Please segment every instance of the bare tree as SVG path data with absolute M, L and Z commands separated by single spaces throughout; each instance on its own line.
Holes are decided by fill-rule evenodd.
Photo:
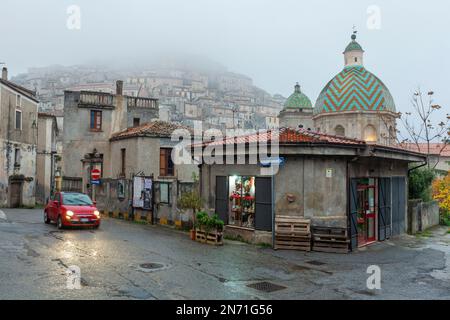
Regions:
M 407 135 L 406 137 L 402 137 L 402 143 L 412 143 L 416 146 L 418 150 L 427 154 L 428 167 L 431 168 L 429 160 L 431 153 L 430 143 L 438 142 L 443 143 L 436 154 L 432 153 L 438 157 L 437 161 L 432 168 L 434 169 L 439 161 L 439 157 L 450 142 L 450 114 L 439 114 L 442 107 L 433 101 L 434 91 L 429 91 L 425 96 L 419 88 L 413 95 L 411 102 L 413 107 L 411 112 L 407 112 L 401 115 L 401 121 L 406 131 Z M 426 150 L 421 150 L 421 144 L 426 144 Z M 401 132 L 397 133 L 401 136 Z

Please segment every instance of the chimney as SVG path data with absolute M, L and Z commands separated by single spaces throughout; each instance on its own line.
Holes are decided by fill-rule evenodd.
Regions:
M 116 95 L 122 96 L 123 94 L 123 81 L 121 80 L 117 80 L 116 83 Z
M 2 80 L 3 80 L 7 81 L 8 79 L 8 71 L 6 67 L 3 67 L 2 70 Z

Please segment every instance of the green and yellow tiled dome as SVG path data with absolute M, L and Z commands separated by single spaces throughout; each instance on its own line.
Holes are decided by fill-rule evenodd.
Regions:
M 294 93 L 287 99 L 284 105 L 284 109 L 299 109 L 312 108 L 312 104 L 310 99 L 304 94 L 302 93 L 300 89 L 300 85 L 297 83 L 295 87 Z
M 351 111 L 387 111 L 396 112 L 395 104 L 392 96 L 388 89 L 380 79 L 360 65 L 346 67 L 327 84 L 318 97 L 314 110 L 316 114 L 323 113 L 327 113 Z

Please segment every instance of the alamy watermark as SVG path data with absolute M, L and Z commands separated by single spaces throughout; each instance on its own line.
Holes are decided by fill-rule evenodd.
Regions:
M 66 288 L 70 290 L 77 290 L 81 289 L 81 271 L 80 267 L 75 265 L 70 265 L 66 270 L 67 279 L 66 282 Z
M 370 290 L 381 290 L 381 269 L 378 265 L 372 265 L 367 268 L 367 269 L 366 273 L 370 275 L 367 279 L 366 284 L 367 288 Z
M 366 25 L 369 30 L 380 30 L 381 28 L 381 8 L 377 5 L 370 5 L 367 9 L 367 20 Z
M 68 5 L 66 12 L 68 16 L 66 22 L 66 27 L 70 30 L 80 30 L 81 28 L 81 10 L 80 6 L 76 5 L 70 5 L 69 7 Z

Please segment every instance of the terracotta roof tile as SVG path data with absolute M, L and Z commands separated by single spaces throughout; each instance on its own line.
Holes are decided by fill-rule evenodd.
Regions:
M 288 144 L 307 143 L 323 143 L 349 145 L 366 145 L 365 141 L 351 138 L 321 133 L 303 129 L 280 128 L 279 130 L 273 130 L 261 131 L 256 133 L 234 137 L 225 138 L 221 140 L 203 143 L 204 146 L 209 145 L 213 146 L 216 145 L 220 145 L 250 143 L 264 142 L 265 141 L 269 142 L 274 138 L 278 138 L 280 143 Z
M 450 144 L 438 143 L 430 143 L 430 154 L 433 155 L 439 155 L 446 157 L 450 157 Z M 399 147 L 410 151 L 418 152 L 426 154 L 428 153 L 428 148 L 427 143 L 420 143 L 417 145 L 414 143 L 404 143 L 399 145 Z
M 114 140 L 133 137 L 144 136 L 170 137 L 175 129 L 185 129 L 192 133 L 192 128 L 178 124 L 158 120 L 158 121 L 149 122 L 136 127 L 129 128 L 120 132 L 113 134 L 111 139 Z

